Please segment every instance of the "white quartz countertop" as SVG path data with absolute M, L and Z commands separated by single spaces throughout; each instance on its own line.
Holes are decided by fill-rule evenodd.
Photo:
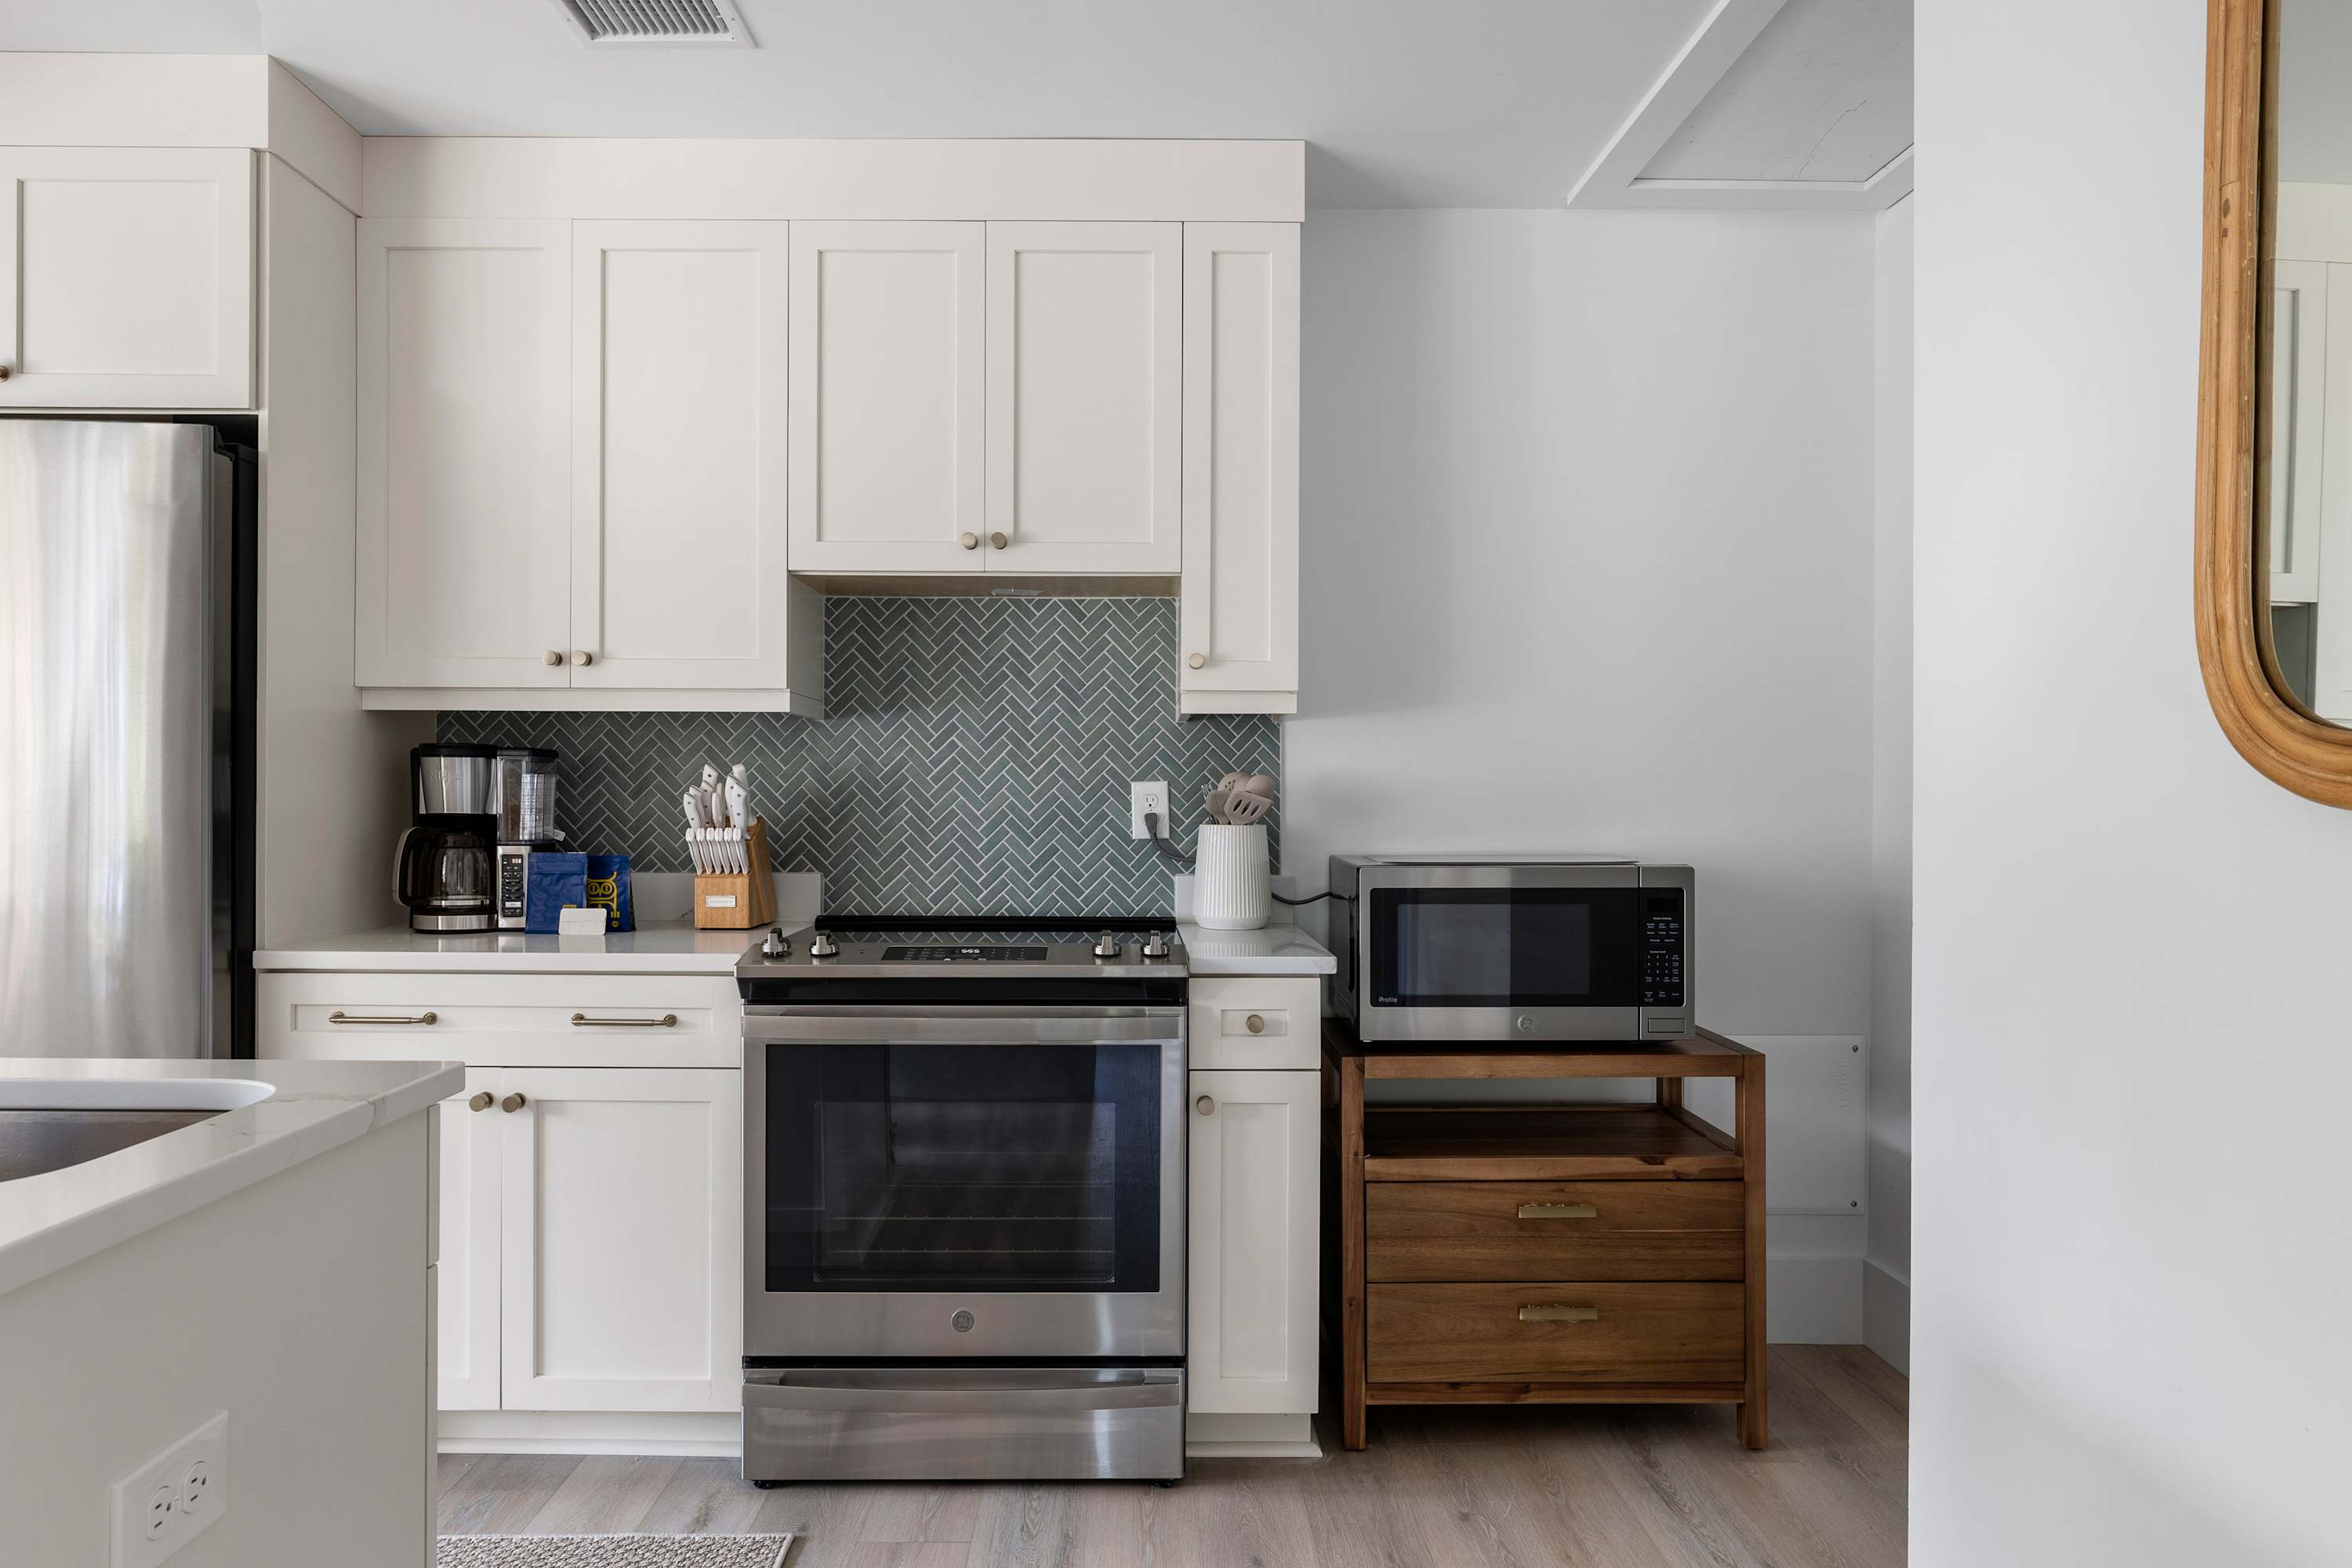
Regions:
M 510 932 L 438 936 L 416 933 L 400 926 L 306 941 L 256 952 L 253 965 L 258 971 L 683 973 L 731 974 L 737 961 L 767 930 L 701 930 L 678 921 L 646 922 L 634 931 L 579 938 Z M 782 922 L 788 935 L 805 927 L 789 921 Z
M 1318 975 L 1336 973 L 1336 959 L 1329 950 L 1289 923 L 1276 923 L 1253 931 L 1217 931 L 1180 921 L 1178 930 L 1186 951 L 1189 973 L 1194 976 L 1290 975 Z
M 26 1285 L 463 1091 L 464 1068 L 447 1062 L 44 1058 L 0 1057 L 0 1105 L 53 1108 L 104 1103 L 161 1110 L 213 1095 L 234 1099 L 238 1083 L 267 1089 L 267 1097 L 94 1160 L 0 1183 L 0 1294 Z

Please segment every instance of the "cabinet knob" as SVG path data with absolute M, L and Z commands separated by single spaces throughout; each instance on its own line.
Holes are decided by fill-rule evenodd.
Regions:
M 550 649 L 544 652 L 542 658 L 543 664 L 548 667 L 560 667 L 563 662 L 563 656 L 559 650 Z
M 587 667 L 593 663 L 595 656 L 589 650 L 575 650 L 572 656 L 572 663 L 579 667 Z
M 1215 1105 L 1213 1098 L 1206 1094 L 1198 1097 L 1195 1103 L 1198 1113 L 1203 1117 L 1213 1115 Z
M 10 367 L 5 364 L 0 364 L 0 383 L 7 380 L 11 374 Z
M 963 548 L 969 551 L 977 549 L 979 541 L 976 533 L 966 531 L 960 535 L 959 542 Z
M 488 1090 L 478 1092 L 469 1098 L 467 1103 L 470 1111 L 478 1112 L 488 1110 L 495 1099 Z
M 507 1094 L 499 1103 L 501 1110 L 508 1113 L 512 1113 L 523 1108 L 527 1103 L 525 1096 L 520 1092 Z
M 990 541 L 993 548 L 1000 551 L 1008 547 L 1009 542 L 1007 535 L 1001 531 L 992 531 L 990 536 Z
M 1207 661 L 1204 655 L 1198 653 L 1193 653 L 1188 657 L 1187 662 L 1190 668 L 1196 670 L 1203 668 Z
M 1264 1034 L 1265 1026 L 1265 1019 L 1262 1015 L 1253 1013 L 1246 1017 L 1245 1024 L 1249 1032 L 1254 1035 Z

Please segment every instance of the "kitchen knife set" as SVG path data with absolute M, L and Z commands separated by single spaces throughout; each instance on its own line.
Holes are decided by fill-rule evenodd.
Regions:
M 687 843 L 696 874 L 710 876 L 744 876 L 752 871 L 746 836 L 755 817 L 750 804 L 748 765 L 738 763 L 723 779 L 715 766 L 704 765 L 699 784 L 688 786 L 683 795 L 684 813 L 688 826 Z

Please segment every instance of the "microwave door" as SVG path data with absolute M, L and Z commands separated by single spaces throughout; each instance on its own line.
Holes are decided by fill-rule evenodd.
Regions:
M 1643 999 L 1643 895 L 1636 868 L 1451 867 L 1437 874 L 1421 866 L 1401 876 L 1368 871 L 1359 898 L 1367 982 L 1360 1029 L 1366 1039 L 1627 1039 L 1640 1037 Z

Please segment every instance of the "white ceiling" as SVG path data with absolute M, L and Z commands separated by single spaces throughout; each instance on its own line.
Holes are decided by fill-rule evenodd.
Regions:
M 1316 206 L 1555 206 L 1710 12 L 1716 0 L 739 0 L 758 49 L 590 50 L 578 44 L 550 0 L 0 0 L 0 49 L 269 53 L 287 62 L 362 133 L 647 136 L 1296 138 L 1308 142 L 1308 200 Z M 1789 9 L 1829 12 L 1793 32 L 1797 89 L 1809 110 L 1771 112 L 1769 58 L 1710 124 L 1658 154 L 1687 163 L 1788 161 L 1811 117 L 1834 119 L 1853 93 L 1828 67 L 1840 11 L 1902 12 L 1903 140 L 1908 141 L 1908 0 L 1790 0 Z M 1877 140 L 1846 116 L 1810 156 L 1843 167 Z M 1885 67 L 1884 38 L 1846 53 Z
M 1641 172 L 1645 179 L 1866 181 L 1912 143 L 1912 7 L 1909 0 L 1790 0 Z

